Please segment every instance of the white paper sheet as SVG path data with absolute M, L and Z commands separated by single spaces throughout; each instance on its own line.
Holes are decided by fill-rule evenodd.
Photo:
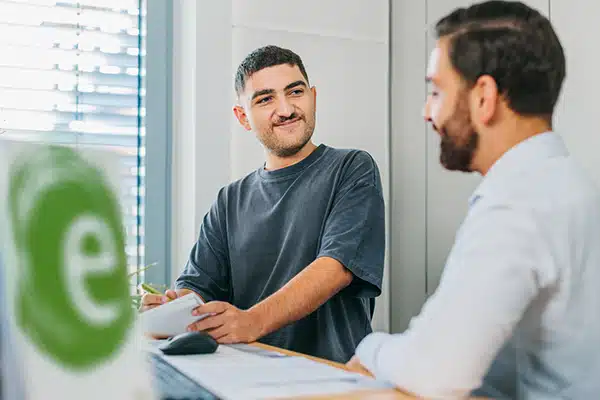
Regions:
M 145 334 L 157 336 L 172 336 L 186 332 L 186 329 L 188 325 L 205 317 L 206 316 L 192 316 L 191 311 L 203 303 L 201 299 L 193 293 L 191 293 L 144 312 L 139 315 L 141 326 Z
M 356 373 L 349 372 L 301 357 L 289 356 L 275 357 L 268 353 L 255 353 L 221 345 L 215 353 L 206 355 L 180 356 L 164 356 L 168 361 L 209 390 L 226 399 L 255 399 L 309 395 L 331 395 L 369 389 L 380 389 L 390 387 L 389 385 Z
M 357 393 L 362 390 L 372 390 L 386 388 L 377 382 L 349 382 L 341 380 L 332 380 L 327 382 L 295 383 L 288 383 L 274 387 L 265 386 L 248 388 L 241 393 L 239 397 L 234 397 L 241 399 L 280 399 L 288 397 L 315 396 L 324 396 L 341 395 L 351 393 Z

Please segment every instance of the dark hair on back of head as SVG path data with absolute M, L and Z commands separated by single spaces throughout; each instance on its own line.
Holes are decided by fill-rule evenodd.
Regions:
M 449 48 L 449 57 L 453 66 L 470 86 L 474 85 L 480 76 L 489 75 L 495 79 L 500 94 L 504 95 L 511 109 L 521 115 L 542 117 L 550 121 L 566 74 L 565 56 L 559 40 L 548 19 L 537 11 L 520 2 L 498 1 L 487 1 L 464 8 L 460 8 L 438 21 L 435 27 L 437 39 L 450 35 Z
M 297 65 L 308 84 L 308 77 L 305 68 L 301 59 L 298 55 L 291 50 L 272 45 L 268 45 L 257 49 L 248 54 L 238 67 L 235 78 L 235 90 L 238 96 L 245 88 L 245 84 L 248 77 L 262 69 L 278 65 L 287 64 L 293 66 Z

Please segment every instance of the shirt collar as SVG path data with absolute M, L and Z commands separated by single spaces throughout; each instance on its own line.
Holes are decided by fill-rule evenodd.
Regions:
M 500 187 L 505 180 L 514 178 L 514 174 L 544 160 L 555 157 L 568 155 L 568 151 L 561 137 L 557 134 L 549 131 L 531 137 L 519 143 L 510 149 L 499 158 L 492 166 L 472 195 L 469 199 L 469 207 L 473 206 L 477 200 L 494 190 Z

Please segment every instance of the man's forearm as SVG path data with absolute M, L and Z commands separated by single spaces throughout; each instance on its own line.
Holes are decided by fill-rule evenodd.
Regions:
M 261 337 L 279 329 L 310 314 L 338 292 L 350 284 L 353 277 L 352 273 L 336 260 L 328 257 L 323 257 L 316 260 L 279 290 L 253 307 L 249 311 L 254 314 L 262 326 Z

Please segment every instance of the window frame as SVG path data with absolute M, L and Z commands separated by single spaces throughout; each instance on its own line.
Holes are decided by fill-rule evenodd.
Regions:
M 145 265 L 157 264 L 143 272 L 140 280 L 155 285 L 170 285 L 171 271 L 171 160 L 172 132 L 172 55 L 173 5 L 171 1 L 146 1 L 146 105 L 145 172 L 144 239 Z

